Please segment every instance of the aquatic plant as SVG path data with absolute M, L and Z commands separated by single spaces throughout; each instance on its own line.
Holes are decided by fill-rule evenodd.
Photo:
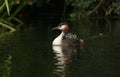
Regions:
M 28 2 L 24 1 L 20 3 L 17 1 L 21 1 L 19 0 L 2 0 L 0 4 L 0 25 L 8 29 L 12 32 L 16 31 L 14 30 L 16 29 L 12 27 L 15 27 L 15 25 L 16 22 L 18 26 L 19 25 L 23 24 L 24 23 L 15 16 L 19 13 L 19 12 L 26 4 Z M 12 12 L 11 11 L 14 6 L 14 5 L 18 4 L 18 7 L 14 10 L 16 11 Z M 12 23 L 14 20 L 15 23 Z

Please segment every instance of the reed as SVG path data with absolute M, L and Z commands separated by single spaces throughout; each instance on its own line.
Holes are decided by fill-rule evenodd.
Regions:
M 15 4 L 15 1 L 14 3 L 15 0 L 3 0 L 1 4 L 0 2 L 0 25 L 10 30 L 10 32 L 12 32 L 16 31 L 15 28 L 16 26 L 15 25 L 17 22 L 17 25 L 23 25 L 24 24 L 21 20 L 16 17 L 17 15 L 27 3 L 27 1 L 24 1 L 18 4 L 20 6 L 18 6 L 16 10 L 15 8 L 15 11 L 11 13 L 12 6 L 13 8 Z M 12 21 L 15 21 L 15 23 L 12 23 Z M 3 29 L 4 29 L 4 28 L 3 27 Z

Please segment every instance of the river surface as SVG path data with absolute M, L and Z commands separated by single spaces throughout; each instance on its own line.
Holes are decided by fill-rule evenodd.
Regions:
M 77 22 L 74 22 L 71 27 L 71 31 L 77 34 L 80 38 L 84 39 L 85 43 L 84 47 L 80 48 L 72 47 L 68 47 L 52 46 L 52 42 L 55 37 L 59 35 L 60 31 L 52 31 L 51 28 L 56 26 L 60 23 L 48 22 L 40 23 L 40 20 L 36 21 L 31 24 L 26 28 L 20 30 L 13 33 L 7 33 L 7 34 L 0 37 L 0 77 L 120 77 L 120 21 L 118 20 L 111 22 L 113 21 L 106 21 L 102 22 L 103 20 L 99 21 L 93 20 L 89 20 Z

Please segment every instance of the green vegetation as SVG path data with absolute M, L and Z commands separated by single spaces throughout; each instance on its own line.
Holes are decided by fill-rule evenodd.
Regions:
M 38 6 L 40 6 L 44 3 L 48 3 L 49 1 L 50 0 L 43 1 L 45 0 L 2 0 L 0 3 L 0 27 L 1 25 L 3 29 L 1 30 L 3 30 L 9 29 L 11 33 L 12 31 L 13 33 L 16 29 L 15 28 L 19 25 L 25 24 L 18 18 L 20 17 L 17 17 L 17 14 L 22 10 L 24 6 L 28 4 L 29 5 L 33 5 L 34 4 Z
M 78 17 L 76 18 L 85 17 L 91 16 L 94 17 L 98 16 L 96 17 L 107 17 L 120 15 L 120 1 L 118 0 L 66 0 L 66 4 L 68 4 L 74 7 L 75 11 L 69 15 L 72 17 Z
M 74 12 L 70 13 L 70 17 L 74 19 L 74 18 L 81 19 L 79 18 L 95 17 L 99 18 L 114 17 L 118 17 L 120 14 L 120 1 L 118 0 L 61 0 L 64 2 L 60 5 L 60 8 L 63 8 L 63 18 L 64 18 L 66 10 L 72 10 L 70 11 L 74 10 L 72 11 Z M 6 29 L 11 31 L 11 32 L 15 31 L 17 26 L 23 24 L 24 24 L 20 18 L 19 19 L 18 14 L 22 9 L 23 11 L 23 7 L 27 5 L 27 4 L 29 5 L 33 5 L 34 3 L 34 5 L 39 7 L 44 6 L 48 7 L 47 4 L 50 5 L 55 5 L 55 6 L 54 7 L 58 5 L 56 5 L 55 4 L 57 1 L 57 3 L 61 2 L 59 0 L 55 1 L 49 0 L 1 0 L 0 5 L 0 24 L 1 28 L 6 30 Z M 68 6 L 66 5 L 69 5 L 73 7 L 72 9 Z M 70 8 L 71 9 L 66 9 L 66 7 Z
M 14 30 L 16 29 L 12 27 L 15 27 L 15 24 L 20 25 L 24 23 L 16 17 L 16 16 L 21 9 L 25 6 L 26 2 L 27 1 L 24 1 L 20 3 L 18 1 L 20 0 L 2 0 L 0 4 L 0 25 L 8 29 L 12 32 L 16 31 Z M 18 5 L 18 9 L 17 7 L 14 12 L 11 12 L 11 11 L 14 6 L 14 5 Z M 16 23 L 11 23 L 14 22 Z

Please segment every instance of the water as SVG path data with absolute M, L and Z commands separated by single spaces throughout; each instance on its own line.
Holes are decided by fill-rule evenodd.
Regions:
M 120 40 L 119 42 L 120 37 L 119 32 L 120 34 L 120 29 L 119 25 L 120 25 L 119 21 L 115 21 L 108 24 L 108 22 L 100 24 L 102 22 L 98 23 L 94 23 L 94 21 L 90 22 L 92 21 L 86 20 L 88 21 L 81 21 L 78 25 L 80 26 L 74 26 L 72 27 L 72 31 L 73 31 L 83 38 L 85 40 L 85 44 L 84 48 L 80 49 L 81 48 L 68 47 L 64 47 L 56 46 L 52 47 L 51 43 L 54 38 L 60 33 L 56 31 L 51 31 L 51 27 L 54 27 L 51 25 L 55 25 L 57 23 L 44 24 L 39 22 L 31 24 L 35 26 L 30 26 L 26 30 L 26 28 L 21 30 L 13 33 L 9 33 L 1 37 L 0 38 L 0 77 L 119 77 L 120 69 L 120 65 L 119 67 L 120 61 Z M 60 52 L 62 51 L 63 53 Z

